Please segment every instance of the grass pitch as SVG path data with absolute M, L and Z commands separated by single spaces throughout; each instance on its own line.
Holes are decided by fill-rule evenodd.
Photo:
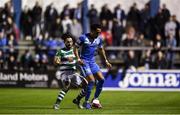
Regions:
M 111 91 L 103 91 L 100 97 L 101 102 L 103 106 L 103 109 L 82 110 L 77 108 L 72 102 L 72 101 L 76 96 L 79 92 L 79 90 L 70 90 L 62 102 L 60 108 L 60 110 L 53 110 L 52 107 L 55 101 L 59 91 L 58 89 L 30 89 L 8 88 L 0 88 L 0 114 L 176 114 L 180 113 L 180 92 L 133 92 Z

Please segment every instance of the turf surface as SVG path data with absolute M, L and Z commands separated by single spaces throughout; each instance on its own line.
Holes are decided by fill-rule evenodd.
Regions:
M 56 99 L 59 90 L 57 89 L 26 89 L 6 88 L 0 88 L 0 114 L 55 114 L 176 114 L 180 113 L 180 92 L 133 92 L 111 91 L 103 91 L 100 98 L 101 102 L 103 106 L 103 109 L 82 110 L 77 108 L 72 102 L 73 98 L 79 93 L 79 90 L 73 90 L 69 91 L 62 102 L 60 110 L 54 110 L 53 111 L 52 106 Z

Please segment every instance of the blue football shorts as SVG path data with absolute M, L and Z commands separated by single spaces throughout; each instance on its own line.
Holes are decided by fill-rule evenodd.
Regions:
M 84 65 L 81 66 L 82 75 L 85 77 L 91 75 L 95 74 L 100 71 L 100 67 L 97 65 L 95 61 L 83 60 L 84 61 Z

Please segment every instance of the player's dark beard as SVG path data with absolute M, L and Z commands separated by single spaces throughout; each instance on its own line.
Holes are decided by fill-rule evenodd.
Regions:
M 67 49 L 71 49 L 71 45 L 69 44 L 67 44 L 66 47 Z

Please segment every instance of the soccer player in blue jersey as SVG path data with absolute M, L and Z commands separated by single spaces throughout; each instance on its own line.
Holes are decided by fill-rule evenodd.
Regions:
M 95 53 L 97 50 L 102 57 L 103 57 L 104 61 L 108 68 L 111 68 L 112 66 L 109 62 L 106 56 L 105 51 L 103 47 L 103 43 L 102 38 L 100 35 L 101 31 L 101 26 L 98 24 L 94 24 L 92 25 L 91 26 L 91 32 L 86 34 L 81 35 L 77 41 L 74 49 L 75 54 L 78 60 L 79 65 L 80 64 L 85 75 L 84 75 L 88 81 L 88 84 L 86 92 L 85 101 L 83 104 L 84 108 L 89 109 L 91 109 L 91 107 L 102 108 L 102 106 L 100 103 L 95 105 L 90 103 L 89 100 L 91 93 L 91 91 L 94 85 L 95 81 L 95 79 L 99 81 L 97 83 L 96 86 L 96 90 L 92 102 L 94 100 L 99 101 L 98 98 L 102 90 L 103 85 L 104 81 L 104 78 L 101 71 L 99 66 L 96 64 L 95 59 Z M 82 93 L 83 95 L 82 91 L 77 97 L 77 98 L 73 100 L 73 103 L 80 103 L 81 98 L 83 98 Z M 81 47 L 80 55 L 78 52 L 78 48 Z

